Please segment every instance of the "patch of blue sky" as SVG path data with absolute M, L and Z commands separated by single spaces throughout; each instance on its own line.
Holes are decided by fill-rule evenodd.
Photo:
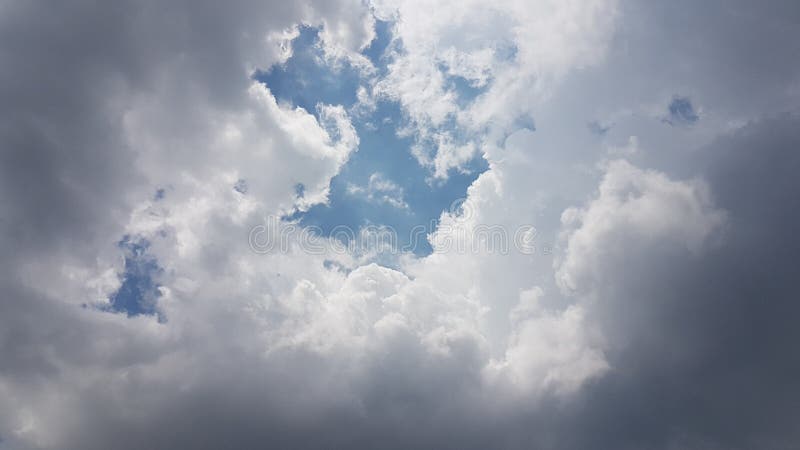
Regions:
M 587 123 L 587 127 L 592 134 L 599 136 L 604 136 L 610 131 L 613 126 L 612 124 L 605 123 L 595 120 Z
M 365 225 L 390 225 L 397 233 L 399 246 L 416 243 L 411 249 L 416 254 L 428 254 L 432 250 L 427 240 L 419 238 L 413 231 L 418 225 L 424 226 L 425 233 L 430 233 L 435 229 L 442 211 L 448 210 L 453 202 L 465 196 L 467 188 L 486 167 L 482 158 L 471 162 L 466 172 L 452 172 L 445 183 L 429 183 L 430 173 L 428 169 L 421 167 L 409 150 L 413 143 L 413 138 L 396 136 L 397 121 L 403 120 L 398 106 L 394 103 L 380 102 L 374 116 L 374 126 L 356 125 L 361 141 L 360 150 L 352 155 L 340 174 L 332 179 L 329 204 L 315 206 L 301 216 L 301 224 L 318 226 L 327 234 L 339 224 L 355 229 Z M 403 200 L 409 207 L 401 208 L 385 203 L 377 203 L 366 198 L 352 195 L 348 189 L 351 185 L 368 186 L 370 176 L 377 172 L 403 189 Z
M 392 23 L 387 21 L 376 20 L 375 27 L 375 37 L 368 47 L 363 50 L 362 54 L 369 59 L 378 70 L 378 76 L 385 75 L 390 56 L 387 51 L 392 43 Z
M 319 29 L 306 26 L 302 26 L 298 35 L 292 42 L 293 54 L 285 64 L 273 66 L 269 69 L 256 71 L 253 77 L 267 86 L 279 102 L 286 103 L 302 108 L 318 117 L 316 106 L 320 103 L 350 107 L 357 101 L 356 92 L 361 80 L 358 70 L 342 60 L 339 67 L 334 68 L 324 64 L 325 56 L 319 43 Z
M 663 120 L 673 126 L 680 125 L 691 125 L 697 122 L 700 118 L 691 101 L 688 97 L 674 96 L 668 107 L 668 116 Z
M 296 214 L 286 219 L 299 221 L 300 225 L 318 227 L 326 237 L 343 225 L 356 232 L 364 226 L 390 226 L 396 233 L 398 246 L 408 249 L 419 255 L 426 255 L 432 250 L 424 235 L 434 231 L 442 211 L 448 210 L 454 202 L 464 197 L 468 187 L 487 166 L 479 155 L 461 171 L 452 171 L 448 179 L 442 182 L 430 182 L 431 173 L 429 168 L 421 166 L 410 150 L 414 142 L 413 137 L 398 137 L 398 129 L 404 125 L 403 111 L 396 102 L 382 100 L 377 102 L 375 110 L 367 115 L 353 115 L 351 119 L 360 139 L 359 151 L 353 153 L 338 175 L 332 179 L 328 204 L 315 206 L 307 211 Z M 255 79 L 266 84 L 279 101 L 301 107 L 314 114 L 318 103 L 340 104 L 348 108 L 355 104 L 358 86 L 365 83 L 357 69 L 344 64 L 336 68 L 327 67 L 318 43 L 318 30 L 306 27 L 293 42 L 293 55 L 285 63 L 255 74 Z M 374 173 L 402 188 L 404 208 L 389 202 L 376 201 L 365 195 L 354 195 L 352 186 L 368 186 L 370 178 Z M 375 40 L 362 53 L 374 63 L 379 74 L 384 72 L 391 61 L 387 51 L 392 43 L 390 22 L 377 21 Z M 459 95 L 473 98 L 480 93 L 466 81 L 452 80 Z M 302 186 L 298 186 L 298 196 L 302 195 Z
M 457 96 L 456 101 L 459 107 L 463 108 L 467 106 L 479 96 L 487 91 L 490 84 L 490 80 L 473 80 L 463 76 L 451 74 L 449 70 L 448 65 L 444 63 L 439 63 L 438 68 L 445 76 L 445 87 L 449 90 L 456 93 Z
M 125 252 L 125 269 L 121 286 L 110 298 L 110 304 L 107 310 L 126 314 L 130 317 L 141 315 L 157 315 L 156 303 L 160 295 L 156 278 L 162 270 L 153 256 L 148 254 L 149 242 L 144 239 L 136 239 L 126 235 L 117 245 Z M 163 317 L 159 315 L 159 320 L 164 321 Z
M 153 198 L 155 201 L 159 201 L 163 199 L 164 198 L 166 194 L 166 190 L 163 188 L 158 188 L 155 193 Z
M 516 61 L 519 49 L 512 41 L 508 40 L 503 40 L 498 43 L 494 48 L 494 54 L 497 59 L 502 61 L 509 62 Z
M 459 76 L 449 76 L 445 79 L 449 86 L 448 87 L 455 91 L 457 95 L 457 103 L 460 107 L 464 108 L 476 99 L 481 94 L 487 90 L 487 84 L 476 86 L 476 84 L 466 78 Z
M 453 90 L 457 95 L 457 101 L 460 107 L 464 107 L 473 101 L 480 95 L 486 92 L 491 83 L 491 79 L 485 80 L 471 80 L 462 76 L 450 74 L 446 76 L 447 87 Z M 493 54 L 496 61 L 501 62 L 513 62 L 516 58 L 519 49 L 512 42 L 504 41 L 500 41 L 493 46 Z M 445 74 L 449 73 L 447 65 L 442 63 L 439 68 Z

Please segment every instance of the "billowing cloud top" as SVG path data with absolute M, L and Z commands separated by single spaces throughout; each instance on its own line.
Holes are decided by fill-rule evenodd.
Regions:
M 800 215 L 800 7 L 796 1 L 645 2 L 630 0 L 441 1 L 387 0 L 46 2 L 38 0 L 0 0 L 0 430 L 0 449 L 400 448 L 673 449 L 788 449 L 800 446 L 800 365 L 797 293 Z

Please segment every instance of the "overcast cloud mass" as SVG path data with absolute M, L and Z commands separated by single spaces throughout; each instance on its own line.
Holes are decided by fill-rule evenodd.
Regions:
M 0 0 L 0 450 L 349 448 L 559 449 L 800 449 L 800 85 L 800 4 L 796 1 L 478 0 L 116 1 Z M 373 239 L 385 231 L 395 232 L 397 243 Z

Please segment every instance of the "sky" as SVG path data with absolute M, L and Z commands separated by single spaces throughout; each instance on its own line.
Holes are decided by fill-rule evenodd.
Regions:
M 116 2 L 0 0 L 0 374 L 0 449 L 435 448 L 689 450 L 797 448 L 800 441 L 800 353 L 796 351 L 800 238 L 800 5 L 789 0 L 747 1 L 536 0 L 524 1 L 331 0 L 259 1 L 120 0 Z

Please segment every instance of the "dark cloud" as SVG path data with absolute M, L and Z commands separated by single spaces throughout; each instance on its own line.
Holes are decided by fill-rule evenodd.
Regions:
M 798 291 L 800 244 L 795 235 L 800 222 L 800 180 L 795 176 L 800 167 L 800 117 L 787 115 L 757 122 L 719 140 L 701 153 L 704 177 L 709 183 L 718 206 L 728 211 L 728 225 L 718 244 L 700 258 L 670 244 L 622 242 L 623 248 L 608 252 L 599 269 L 596 315 L 610 341 L 609 361 L 613 369 L 606 377 L 588 386 L 566 423 L 582 432 L 568 436 L 577 448 L 666 448 L 786 449 L 794 447 L 800 438 L 795 425 L 800 419 L 800 355 L 790 343 L 800 340 Z
M 253 325 L 221 306 L 211 324 L 202 313 L 181 328 L 150 332 L 154 324 L 140 315 L 110 314 L 57 301 L 74 294 L 60 275 L 73 264 L 92 262 L 108 247 L 113 254 L 136 198 L 151 198 L 154 189 L 136 164 L 138 152 L 124 136 L 123 121 L 135 93 L 160 92 L 165 77 L 177 76 L 186 91 L 171 92 L 177 129 L 190 130 L 191 98 L 201 91 L 218 110 L 233 111 L 249 78 L 240 64 L 261 41 L 263 29 L 280 30 L 304 18 L 304 5 L 284 2 L 72 2 L 0 1 L 0 296 L 0 400 L 0 448 L 118 449 L 231 448 L 332 448 L 751 449 L 790 449 L 800 443 L 800 354 L 793 347 L 800 339 L 798 289 L 800 248 L 800 117 L 788 114 L 761 119 L 726 135 L 688 157 L 693 172 L 708 183 L 715 206 L 727 212 L 725 228 L 702 253 L 632 235 L 618 242 L 596 242 L 600 255 L 587 320 L 606 337 L 609 371 L 566 399 L 546 392 L 535 398 L 492 391 L 481 382 L 482 350 L 473 340 L 452 338 L 456 352 L 434 358 L 411 332 L 397 332 L 381 341 L 370 335 L 366 353 L 341 351 L 332 357 L 288 346 L 269 353 L 242 330 Z M 636 6 L 632 11 L 653 20 L 666 8 L 664 26 L 697 31 L 720 9 L 719 31 L 710 42 L 693 39 L 692 33 L 671 33 L 670 62 L 685 51 L 713 77 L 730 67 L 728 86 L 705 97 L 766 85 L 754 100 L 762 106 L 795 81 L 797 41 L 771 53 L 769 45 L 796 32 L 797 4 L 773 1 L 763 15 L 753 6 L 702 5 L 715 13 L 694 15 L 685 1 L 679 8 Z M 18 421 L 31 411 L 39 412 L 39 425 L 53 441 L 28 440 Z M 675 99 L 669 113 L 676 121 L 697 122 L 697 113 L 689 99 Z M 232 184 L 234 189 L 251 197 L 250 178 Z M 750 39 L 741 29 L 764 31 L 768 39 Z M 140 268 L 133 259 L 131 269 L 155 270 L 147 257 Z M 174 193 L 159 189 L 158 200 L 165 203 Z M 428 292 L 424 307 L 440 307 Z M 266 321 L 256 331 L 270 333 L 273 322 Z M 731 110 L 749 99 L 729 99 Z M 331 14 L 342 7 L 325 3 Z
M 39 246 L 53 252 L 63 239 L 83 241 L 92 250 L 96 234 L 126 218 L 134 192 L 143 181 L 134 162 L 138 149 L 129 148 L 122 129 L 124 114 L 132 105 L 132 93 L 153 92 L 165 75 L 165 67 L 176 64 L 190 86 L 201 87 L 214 103 L 223 107 L 235 105 L 244 93 L 241 87 L 249 81 L 240 64 L 251 47 L 258 46 L 263 36 L 256 31 L 287 27 L 300 18 L 300 4 L 274 4 L 265 9 L 257 2 L 243 1 L 220 5 L 215 2 L 173 3 L 127 1 L 105 4 L 89 1 L 64 3 L 4 1 L 0 18 L 0 138 L 2 144 L 0 188 L 4 234 L 14 236 L 13 241 L 27 252 Z M 181 115 L 179 103 L 174 105 L 176 117 Z
M 414 342 L 401 338 L 370 357 L 359 377 L 339 380 L 328 360 L 312 354 L 287 353 L 264 364 L 241 367 L 237 355 L 220 355 L 213 367 L 195 368 L 207 372 L 187 378 L 201 382 L 185 393 L 174 392 L 169 385 L 143 385 L 137 388 L 143 397 L 116 406 L 109 402 L 110 387 L 98 386 L 80 393 L 81 426 L 74 429 L 61 448 L 160 448 L 277 447 L 302 448 L 339 447 L 372 448 L 521 448 L 570 449 L 614 448 L 625 449 L 789 449 L 797 442 L 800 357 L 790 346 L 800 338 L 796 323 L 800 313 L 796 291 L 800 245 L 793 236 L 800 223 L 797 172 L 800 168 L 800 119 L 786 115 L 753 124 L 719 140 L 703 152 L 702 174 L 709 182 L 717 206 L 728 211 L 728 225 L 718 243 L 699 256 L 672 244 L 633 239 L 625 245 L 606 250 L 597 273 L 597 304 L 590 314 L 608 338 L 607 356 L 612 370 L 566 401 L 546 396 L 535 401 L 486 397 L 471 368 L 459 363 L 427 361 Z M 18 361 L 13 364 L 20 371 L 25 365 Z M 143 415 L 130 416 L 131 407 Z

